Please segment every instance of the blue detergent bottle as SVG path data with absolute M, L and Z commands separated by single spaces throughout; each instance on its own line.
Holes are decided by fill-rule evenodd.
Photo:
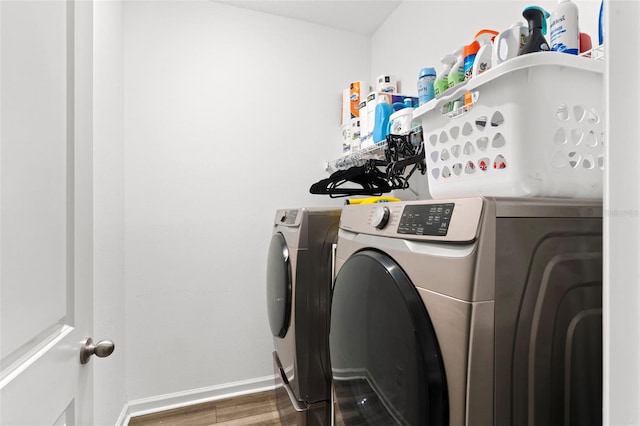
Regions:
M 393 112 L 393 108 L 388 102 L 382 102 L 377 104 L 375 108 L 375 122 L 373 131 L 372 136 L 374 143 L 380 143 L 386 140 L 386 137 L 389 133 L 390 117 Z

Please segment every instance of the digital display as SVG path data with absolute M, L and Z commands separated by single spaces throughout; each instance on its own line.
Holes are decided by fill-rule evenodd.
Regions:
M 400 234 L 424 235 L 433 236 L 446 236 L 447 234 L 452 214 L 454 207 L 454 203 L 448 203 L 444 204 L 408 205 L 403 210 L 397 232 Z

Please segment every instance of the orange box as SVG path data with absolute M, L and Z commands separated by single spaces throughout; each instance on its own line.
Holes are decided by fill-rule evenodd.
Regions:
M 361 101 L 366 99 L 366 96 L 368 92 L 368 87 L 366 83 L 362 81 L 358 81 L 350 83 L 350 112 L 351 118 L 360 118 L 359 106 Z

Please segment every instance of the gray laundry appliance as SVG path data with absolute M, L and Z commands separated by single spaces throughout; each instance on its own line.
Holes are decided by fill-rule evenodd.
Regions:
M 335 424 L 358 425 L 499 425 L 593 425 L 602 423 L 602 202 L 559 199 L 514 199 L 470 198 L 344 206 L 338 238 L 329 341 L 335 403 Z
M 300 208 L 278 210 L 275 217 L 272 236 L 268 252 L 266 289 L 268 317 L 274 343 L 273 360 L 277 383 L 276 390 L 276 400 L 282 425 L 327 425 L 330 421 L 331 372 L 329 363 L 328 338 L 330 293 L 333 275 L 333 257 L 341 210 L 334 208 Z

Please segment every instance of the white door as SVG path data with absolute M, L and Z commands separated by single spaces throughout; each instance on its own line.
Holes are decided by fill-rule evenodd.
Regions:
M 0 385 L 0 424 L 4 426 L 23 425 L 88 425 L 92 423 L 92 361 L 84 366 L 80 362 L 80 351 L 91 330 L 92 320 L 92 113 L 91 82 L 92 1 L 54 0 L 1 0 L 0 5 L 0 91 L 1 95 L 0 118 L 0 222 L 0 348 L 1 362 Z

